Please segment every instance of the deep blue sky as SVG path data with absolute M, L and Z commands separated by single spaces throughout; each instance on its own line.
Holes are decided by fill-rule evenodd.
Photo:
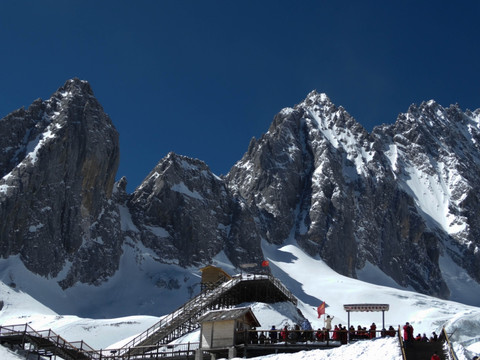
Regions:
M 217 175 L 225 174 L 247 149 L 250 139 L 266 132 L 275 114 L 283 108 L 301 102 L 312 89 L 325 92 L 336 105 L 341 105 L 369 131 L 377 124 L 394 122 L 398 114 L 407 110 L 410 104 L 434 99 L 445 107 L 456 102 L 464 109 L 480 109 L 480 1 L 402 1 L 214 0 L 117 1 L 97 0 L 5 0 L 0 2 L 0 118 L 40 97 L 46 99 L 69 78 L 76 77 L 89 81 L 97 97 L 120 133 L 121 159 L 117 178 L 125 175 L 129 183 L 128 190 L 132 191 L 169 151 L 204 160 Z

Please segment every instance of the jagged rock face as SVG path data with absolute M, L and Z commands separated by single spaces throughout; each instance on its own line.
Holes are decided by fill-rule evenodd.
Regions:
M 157 253 L 161 261 L 175 263 L 185 266 L 198 265 L 208 263 L 220 252 L 224 251 L 233 263 L 239 265 L 246 261 L 251 262 L 256 260 L 260 264 L 261 254 L 260 239 L 250 210 L 239 203 L 229 192 L 223 180 L 212 173 L 204 162 L 170 153 L 152 171 L 132 195 L 128 205 L 142 242 Z
M 216 177 L 204 162 L 171 153 L 163 158 L 132 194 L 126 193 L 126 178 L 113 183 L 119 160 L 118 134 L 86 82 L 75 79 L 69 81 L 46 101 L 37 100 L 27 109 L 17 110 L 0 121 L 0 256 L 19 255 L 27 267 L 35 273 L 56 278 L 65 289 L 78 282 L 98 284 L 112 276 L 118 268 L 123 246 L 142 248 L 159 263 L 192 267 L 206 265 L 223 252 L 236 267 L 246 263 L 260 264 L 263 258 L 261 240 L 280 245 L 294 239 L 308 254 L 321 257 L 336 271 L 355 278 L 368 263 L 375 265 L 399 284 L 427 294 L 448 298 L 450 290 L 445 280 L 442 259 L 449 258 L 480 283 L 479 241 L 480 110 L 465 113 L 455 106 L 445 109 L 432 101 L 412 107 L 393 124 L 376 127 L 370 134 L 343 109 L 332 104 L 326 95 L 313 92 L 298 106 L 283 109 L 275 118 L 267 133 L 257 140 L 253 139 L 243 157 L 224 178 Z
M 291 235 L 311 254 L 315 255 L 320 253 L 334 269 L 350 276 L 355 276 L 357 244 L 354 234 L 355 192 L 359 175 L 351 179 L 350 174 L 356 174 L 355 161 L 364 162 L 363 158 L 370 149 L 361 146 L 368 141 L 369 135 L 344 109 L 335 107 L 326 96 L 312 92 L 304 102 L 293 109 L 287 108 L 278 114 L 268 132 L 259 141 L 253 140 L 246 155 L 232 169 L 227 177 L 230 187 L 246 199 L 250 205 L 261 209 L 266 229 L 266 236 L 269 241 L 280 244 Z M 361 171 L 369 172 L 368 168 L 364 166 Z
M 279 244 L 292 237 L 312 255 L 320 255 L 333 269 L 351 277 L 368 262 L 377 266 L 403 286 L 411 286 L 419 291 L 443 297 L 449 297 L 449 290 L 442 276 L 439 263 L 441 254 L 448 253 L 462 267 L 468 267 L 470 275 L 478 281 L 478 247 L 478 195 L 478 140 L 479 122 L 478 112 L 463 114 L 456 106 L 446 110 L 431 102 L 410 108 L 408 113 L 400 116 L 395 125 L 378 127 L 370 135 L 341 107 L 335 107 L 325 95 L 312 92 L 305 101 L 293 108 L 286 108 L 279 113 L 267 133 L 258 141 L 253 139 L 246 154 L 232 169 L 227 177 L 231 189 L 245 198 L 250 205 L 261 209 L 266 239 Z M 431 204 L 432 198 L 439 203 Z
M 115 243 L 116 226 L 99 226 L 101 218 L 114 218 L 109 204 L 119 160 L 118 133 L 94 96 L 88 83 L 77 79 L 69 81 L 46 101 L 36 100 L 27 110 L 20 109 L 0 120 L 0 175 L 0 253 L 2 257 L 19 254 L 29 269 L 44 276 L 56 276 L 66 263 L 70 262 L 70 271 L 66 282 L 71 283 L 77 280 L 96 281 L 100 278 L 96 270 L 90 270 L 88 276 L 80 269 L 85 266 L 92 268 L 102 268 L 101 256 L 105 251 L 118 253 L 118 247 Z M 105 241 L 111 245 L 108 251 L 104 245 Z
M 447 254 L 476 281 L 480 281 L 479 262 L 479 191 L 478 178 L 480 174 L 480 125 L 479 110 L 473 113 L 469 111 L 463 113 L 456 105 L 446 109 L 432 101 L 417 106 L 412 105 L 406 114 L 401 114 L 394 125 L 375 128 L 374 133 L 387 149 L 385 153 L 399 187 L 412 197 L 414 204 L 424 221 L 424 233 L 435 241 L 442 252 Z M 438 250 L 433 255 L 434 262 L 438 263 Z

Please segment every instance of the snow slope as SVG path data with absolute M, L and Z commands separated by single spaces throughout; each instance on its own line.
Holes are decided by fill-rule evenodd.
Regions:
M 88 319 L 70 315 L 60 315 L 47 308 L 27 294 L 13 289 L 1 282 L 0 283 L 0 300 L 3 300 L 4 306 L 0 313 L 0 325 L 6 325 L 29 324 L 33 329 L 38 330 L 51 329 L 66 340 L 71 342 L 75 341 L 84 340 L 87 344 L 96 349 L 105 348 L 113 342 L 119 341 L 133 334 L 140 333 L 155 323 L 158 322 L 159 318 L 150 316 L 131 316 L 122 318 L 110 319 Z
M 385 327 L 392 325 L 395 329 L 409 321 L 413 325 L 415 334 L 426 333 L 429 337 L 433 331 L 439 332 L 445 324 L 448 333 L 454 333 L 452 339 L 460 345 L 462 344 L 476 354 L 480 349 L 480 315 L 480 308 L 466 305 L 455 302 L 443 300 L 409 291 L 401 290 L 386 286 L 374 285 L 340 275 L 329 268 L 322 260 L 312 258 L 306 254 L 293 241 L 279 248 L 264 242 L 263 248 L 270 265 L 273 274 L 281 280 L 299 299 L 298 307 L 311 322 L 314 328 L 323 327 L 323 317 L 318 319 L 316 309 L 321 302 L 326 301 L 326 313 L 334 317 L 333 323 L 347 325 L 348 318 L 346 313 L 343 309 L 343 304 L 368 303 L 390 304 L 390 310 L 385 313 Z M 382 323 L 382 313 L 351 313 L 350 324 L 368 326 L 374 321 L 379 329 Z M 389 279 L 376 268 L 370 267 L 371 276 L 377 276 L 377 283 L 389 283 Z
M 327 302 L 326 313 L 334 317 L 333 324 L 347 324 L 347 314 L 343 309 L 343 304 L 360 303 L 385 303 L 390 305 L 390 310 L 385 313 L 385 327 L 392 325 L 396 328 L 408 321 L 414 326 L 415 332 L 430 335 L 432 331 L 439 332 L 442 326 L 446 326 L 447 332 L 452 333 L 459 360 L 467 360 L 480 351 L 480 308 L 469 306 L 454 302 L 446 301 L 412 292 L 379 285 L 375 285 L 342 276 L 331 270 L 322 260 L 309 257 L 293 242 L 280 247 L 263 243 L 263 249 L 269 262 L 272 273 L 284 283 L 299 299 L 298 307 L 304 316 L 308 318 L 314 328 L 323 327 L 323 318 L 317 319 L 316 307 L 323 301 Z M 63 337 L 71 341 L 83 340 L 90 346 L 100 349 L 119 347 L 127 339 L 145 330 L 160 318 L 149 316 L 131 316 L 113 319 L 86 319 L 75 316 L 58 314 L 44 306 L 27 294 L 12 288 L 0 282 L 0 299 L 5 303 L 0 312 L 0 325 L 29 323 L 33 328 L 40 330 L 50 328 Z M 319 359 L 400 359 L 398 344 L 395 339 L 378 339 L 374 341 L 363 342 L 330 350 L 319 350 L 286 355 L 278 354 L 265 357 L 277 360 L 300 360 L 312 358 Z M 250 304 L 263 329 L 268 329 L 273 325 L 279 327 L 285 324 L 292 325 L 300 321 L 298 313 L 293 305 L 284 303 L 274 304 L 255 303 Z M 351 313 L 351 325 L 369 326 L 374 321 L 379 329 L 382 322 L 382 313 Z M 8 360 L 24 358 L 0 346 L 0 358 Z M 175 342 L 198 342 L 199 335 L 198 331 Z M 221 266 L 228 271 L 232 270 L 231 264 L 226 263 L 224 256 L 218 256 L 216 265 Z M 377 283 L 389 280 L 371 266 L 370 270 L 371 276 L 376 276 Z
M 0 259 L 0 280 L 7 284 L 14 283 L 22 290 L 57 312 L 63 314 L 74 314 L 84 317 L 107 318 L 132 315 L 151 314 L 160 316 L 165 312 L 171 312 L 191 297 L 190 292 L 194 292 L 199 286 L 199 274 L 198 269 L 185 269 L 175 265 L 163 264 L 155 260 L 156 255 L 140 243 L 128 241 L 123 245 L 123 252 L 117 272 L 100 286 L 90 285 L 78 282 L 64 291 L 57 282 L 62 280 L 68 270 L 68 266 L 55 278 L 47 278 L 34 274 L 26 268 L 19 256 L 11 256 L 6 259 Z

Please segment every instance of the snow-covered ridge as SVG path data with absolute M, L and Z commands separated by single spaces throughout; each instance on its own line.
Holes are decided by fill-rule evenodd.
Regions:
M 258 140 L 252 140 L 246 153 L 227 177 L 229 188 L 243 197 L 266 215 L 267 232 L 263 236 L 272 242 L 280 243 L 294 234 L 306 249 L 337 265 L 344 273 L 355 274 L 367 263 L 383 264 L 383 270 L 400 284 L 409 284 L 419 290 L 457 299 L 461 294 L 447 289 L 446 282 L 451 283 L 446 270 L 440 268 L 440 255 L 451 256 L 469 275 L 471 279 L 479 279 L 480 275 L 473 264 L 478 245 L 472 234 L 477 232 L 477 179 L 480 174 L 477 165 L 480 153 L 474 142 L 480 138 L 478 115 L 461 111 L 456 105 L 445 109 L 432 100 L 418 106 L 412 105 L 407 113 L 401 114 L 395 124 L 376 127 L 370 134 L 341 107 L 335 106 L 326 95 L 314 91 L 307 95 L 304 101 L 292 108 L 284 108 L 275 118 L 267 133 Z M 348 267 L 338 254 L 340 248 L 348 253 Z
M 465 150 L 474 149 L 475 138 L 479 133 L 478 122 L 473 118 L 460 112 L 458 108 L 453 106 L 446 110 L 432 100 L 417 107 L 411 106 L 408 113 L 403 115 L 404 120 L 411 123 L 412 127 L 394 138 L 398 140 L 403 137 L 402 141 L 392 143 L 389 150 L 386 154 L 391 164 L 393 170 L 398 176 L 400 186 L 413 197 L 419 210 L 432 220 L 430 227 L 435 228 L 440 228 L 448 234 L 453 235 L 468 231 L 467 219 L 459 215 L 462 203 L 465 199 L 471 186 L 459 170 L 465 165 L 460 162 L 466 157 Z M 476 163 L 480 165 L 480 158 L 478 152 L 470 151 L 467 156 Z M 427 152 L 422 147 L 426 141 L 430 149 L 435 149 L 438 155 Z M 408 138 L 419 138 L 422 143 L 410 143 Z M 415 149 L 415 157 L 412 156 L 412 149 Z M 406 141 L 410 145 L 406 147 L 403 145 Z M 452 116 L 458 120 L 452 122 Z

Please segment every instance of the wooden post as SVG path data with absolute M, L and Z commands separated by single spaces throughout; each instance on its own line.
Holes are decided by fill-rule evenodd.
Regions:
M 382 330 L 385 329 L 385 310 L 382 310 Z
M 347 343 L 350 343 L 350 311 L 347 311 L 348 324 L 347 325 Z

